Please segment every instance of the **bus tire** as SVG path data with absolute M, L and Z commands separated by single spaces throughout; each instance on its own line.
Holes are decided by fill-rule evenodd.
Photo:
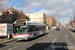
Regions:
M 8 33 L 7 38 L 10 39 L 10 34 L 9 35 Z
M 44 34 L 45 36 L 45 31 Z
M 34 38 L 36 38 L 36 34 L 34 34 Z

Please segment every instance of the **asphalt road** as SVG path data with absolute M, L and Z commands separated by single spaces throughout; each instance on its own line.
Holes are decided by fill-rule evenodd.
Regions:
M 37 39 L 33 39 L 28 41 L 14 41 L 7 43 L 0 44 L 0 50 L 75 50 L 75 39 L 73 33 L 69 32 L 71 31 L 65 28 L 63 28 L 59 31 L 55 31 L 55 30 L 48 32 L 50 33 L 45 33 L 47 34 L 42 36 L 35 38 Z

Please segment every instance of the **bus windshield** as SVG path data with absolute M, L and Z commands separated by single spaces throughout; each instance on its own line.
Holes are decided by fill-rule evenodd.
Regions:
M 28 32 L 28 29 L 26 25 L 24 26 L 17 26 L 13 27 L 13 34 L 24 34 Z

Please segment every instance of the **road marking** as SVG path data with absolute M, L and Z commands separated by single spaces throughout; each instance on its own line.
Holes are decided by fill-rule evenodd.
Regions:
M 49 35 L 48 37 L 50 37 Z
M 53 35 L 49 35 L 48 37 L 55 36 Z
M 53 43 L 55 42 L 62 32 L 64 30 L 62 30 L 54 40 Z
M 70 36 L 66 35 L 67 38 Z
M 19 46 L 14 46 L 16 47 L 13 47 L 7 50 L 11 50 L 17 48 Z
M 27 44 L 31 42 L 26 42 L 28 43 L 24 43 Z
M 51 44 L 46 48 L 44 50 L 50 50 L 51 48 L 49 47 L 54 45 L 54 43 L 60 35 L 64 29 L 63 29 L 53 41 L 52 44 Z M 54 48 L 51 49 L 54 50 Z M 50 49 L 48 49 L 48 48 L 49 48 Z

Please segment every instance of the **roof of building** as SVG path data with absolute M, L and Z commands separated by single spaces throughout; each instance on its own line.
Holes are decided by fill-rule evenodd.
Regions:
M 52 16 L 48 17 L 45 18 L 55 18 Z
M 25 14 L 27 15 L 31 15 L 36 14 L 34 15 L 39 14 L 43 14 L 47 15 L 43 12 L 38 12 L 40 13 L 35 13 Z

